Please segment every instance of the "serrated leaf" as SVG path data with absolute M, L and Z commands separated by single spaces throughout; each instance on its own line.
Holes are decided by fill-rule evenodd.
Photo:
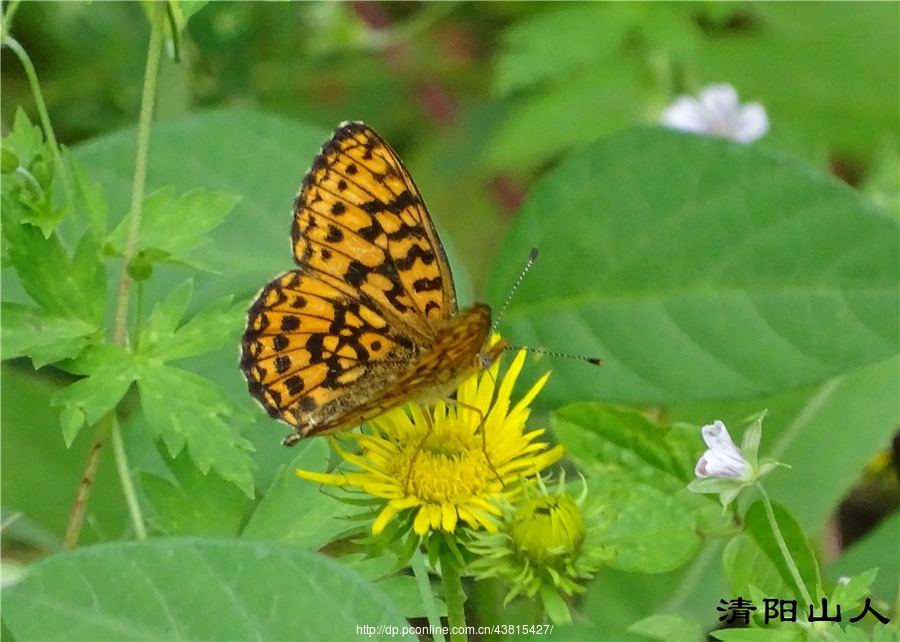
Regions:
M 175 190 L 170 186 L 148 195 L 143 205 L 138 243 L 139 249 L 152 249 L 168 253 L 170 260 L 191 264 L 190 253 L 210 241 L 206 234 L 218 226 L 239 200 L 237 196 L 221 193 L 194 190 L 174 200 Z M 128 233 L 129 220 L 125 218 L 110 236 L 109 241 L 120 251 L 124 248 Z
M 98 367 L 89 375 L 67 386 L 52 396 L 51 406 L 64 408 L 64 413 L 61 419 L 65 429 L 67 447 L 84 425 L 93 425 L 105 415 L 114 409 L 127 392 L 131 384 L 138 376 L 135 362 L 126 351 L 119 349 L 122 359 L 106 363 Z M 77 425 L 78 417 L 82 419 L 83 425 Z
M 809 595 L 814 597 L 821 593 L 821 580 L 815 556 L 800 526 L 789 512 L 776 503 L 772 507 L 778 528 Z M 767 516 L 762 502 L 755 502 L 745 513 L 745 526 L 748 533 L 778 571 L 783 582 L 790 587 L 795 599 L 802 601 L 803 597 L 785 561 L 784 554 L 780 549 L 772 525 Z
M 162 538 L 140 542 L 116 543 L 78 549 L 44 559 L 28 567 L 27 577 L 10 590 L 4 590 L 4 622 L 17 639 L 66 640 L 150 640 L 277 639 L 344 640 L 356 637 L 358 624 L 401 628 L 407 624 L 397 607 L 358 574 L 325 556 L 295 547 L 267 542 L 195 538 L 185 539 Z M 416 640 L 415 636 L 404 635 L 392 639 Z
M 542 253 L 501 320 L 500 329 L 512 343 L 604 358 L 604 369 L 589 371 L 584 364 L 558 362 L 540 401 L 552 406 L 571 399 L 597 397 L 626 403 L 667 404 L 758 395 L 823 380 L 896 354 L 900 336 L 900 253 L 898 220 L 883 216 L 848 187 L 793 162 L 723 140 L 659 130 L 629 131 L 573 153 L 534 187 L 516 219 L 492 279 L 490 301 L 502 301 L 530 248 L 538 246 Z
M 173 334 L 182 318 L 191 300 L 192 294 L 193 282 L 189 279 L 176 288 L 161 302 L 155 304 L 143 329 L 141 340 L 152 345 L 155 341 L 159 341 L 161 337 Z
M 234 537 L 242 520 L 247 497 L 233 484 L 225 481 L 213 471 L 202 474 L 183 450 L 178 456 L 167 460 L 169 472 L 174 475 L 175 483 L 156 475 L 144 472 L 140 474 L 142 492 L 153 512 L 150 519 L 154 528 L 164 534 L 171 536 L 186 535 Z
M 39 156 L 45 153 L 43 134 L 39 126 L 33 125 L 24 109 L 20 105 L 16 110 L 12 128 L 3 138 L 3 145 L 13 151 L 16 155 L 20 166 L 27 167 Z
M 66 149 L 63 155 L 64 160 L 68 165 L 75 187 L 75 199 L 79 210 L 88 222 L 96 238 L 101 239 L 105 238 L 108 215 L 108 207 L 100 183 L 92 182 L 84 168 L 77 158 Z
M 154 361 L 142 359 L 140 363 L 138 387 L 144 412 L 151 432 L 163 440 L 173 458 L 186 446 L 193 461 L 203 474 L 213 469 L 224 479 L 236 485 L 252 498 L 254 491 L 252 471 L 256 464 L 246 452 L 253 450 L 252 444 L 240 436 L 236 428 L 225 421 L 225 417 L 243 413 L 242 409 L 231 402 L 215 384 L 193 373 Z
M 2 355 L 4 360 L 24 356 L 30 357 L 36 369 L 40 368 L 47 364 L 76 357 L 87 344 L 91 336 L 98 331 L 96 327 L 79 319 L 56 316 L 43 310 L 13 303 L 3 302 L 0 306 L 2 321 L 0 328 L 0 342 L 2 342 Z
M 11 207 L 4 207 L 2 212 L 3 218 L 3 231 L 7 255 L 16 271 L 23 287 L 32 299 L 49 312 L 62 317 L 74 317 L 93 324 L 99 324 L 103 316 L 106 300 L 106 274 L 101 258 L 99 246 L 89 232 L 82 235 L 71 257 L 55 233 L 46 239 L 39 229 L 16 219 Z
M 248 302 L 243 301 L 233 307 L 229 296 L 200 311 L 179 328 L 178 324 L 190 299 L 190 281 L 178 288 L 162 303 L 155 307 L 141 335 L 140 353 L 165 361 L 169 361 L 208 353 L 230 343 L 238 345 L 240 335 L 245 324 Z

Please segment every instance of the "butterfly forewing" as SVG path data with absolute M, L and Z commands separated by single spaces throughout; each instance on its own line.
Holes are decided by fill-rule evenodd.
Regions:
M 292 236 L 295 259 L 300 267 L 332 276 L 346 284 L 351 292 L 364 294 L 413 331 L 431 336 L 441 320 L 450 318 L 457 313 L 455 290 L 447 261 L 419 192 L 399 158 L 377 134 L 361 123 L 348 123 L 337 130 L 315 162 L 296 201 Z

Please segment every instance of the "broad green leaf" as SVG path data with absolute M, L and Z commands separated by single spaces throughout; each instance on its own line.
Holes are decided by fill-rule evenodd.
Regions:
M 1 303 L 0 308 L 2 315 L 2 325 L 0 325 L 0 338 L 2 338 L 2 359 L 10 359 L 22 356 L 30 357 L 36 369 L 57 361 L 76 357 L 87 344 L 90 339 L 97 331 L 96 327 L 77 318 L 57 316 L 40 309 L 13 303 Z
M 183 450 L 176 456 L 167 460 L 168 466 L 175 479 L 175 483 L 153 474 L 142 472 L 140 476 L 143 494 L 153 511 L 150 519 L 152 526 L 162 533 L 169 536 L 187 535 L 232 537 L 237 534 L 247 500 L 246 496 L 233 484 L 225 481 L 212 470 L 202 474 Z
M 207 234 L 218 226 L 238 201 L 239 197 L 227 194 L 193 190 L 175 200 L 175 188 L 170 186 L 152 193 L 144 200 L 138 242 L 139 249 L 161 250 L 171 256 L 170 260 L 192 264 L 190 256 L 192 251 L 211 241 Z M 108 239 L 119 252 L 123 251 L 128 237 L 130 221 L 124 218 Z
M 698 429 L 686 429 L 658 426 L 637 411 L 595 403 L 578 403 L 563 407 L 551 415 L 551 426 L 557 439 L 564 445 L 569 456 L 585 470 L 599 472 L 611 464 L 627 470 L 644 481 L 651 480 L 663 490 L 679 489 L 693 478 L 693 469 L 703 448 Z
M 564 407 L 552 415 L 551 426 L 567 453 L 589 477 L 590 501 L 584 511 L 603 524 L 602 543 L 616 552 L 606 564 L 611 567 L 631 571 L 659 573 L 676 568 L 687 561 L 700 546 L 698 517 L 703 520 L 705 529 L 713 526 L 709 514 L 711 502 L 683 490 L 696 458 L 688 454 L 691 446 L 688 433 L 654 425 L 637 412 L 606 407 L 599 404 L 582 403 Z
M 326 439 L 307 439 L 295 447 L 299 452 L 279 473 L 253 512 L 242 534 L 244 538 L 269 540 L 296 544 L 308 549 L 319 549 L 351 526 L 352 522 L 341 517 L 361 513 L 360 509 L 340 501 L 325 487 L 299 478 L 295 472 L 298 468 L 321 472 L 326 466 L 331 450 Z
M 596 398 L 631 403 L 669 404 L 750 396 L 823 380 L 896 354 L 900 336 L 900 267 L 897 220 L 883 216 L 845 185 L 786 160 L 726 141 L 656 129 L 629 131 L 573 153 L 533 188 L 513 227 L 492 280 L 490 300 L 502 300 L 531 246 L 542 252 L 499 324 L 512 343 L 604 358 L 603 369 L 558 360 L 541 402 L 552 405 L 575 398 Z
M 820 593 L 821 585 L 818 564 L 801 528 L 791 514 L 778 504 L 773 504 L 773 510 L 779 531 L 798 570 L 809 595 L 814 597 Z M 784 583 L 790 587 L 794 598 L 802 601 L 802 594 L 787 566 L 783 553 L 779 547 L 772 525 L 768 519 L 762 502 L 756 502 L 745 513 L 745 525 L 748 533 L 778 571 Z
M 358 625 L 397 627 L 392 639 L 416 640 L 415 636 L 398 634 L 407 623 L 396 606 L 350 569 L 322 555 L 286 545 L 269 542 L 192 538 L 164 538 L 139 542 L 115 543 L 79 549 L 50 557 L 29 566 L 27 576 L 14 588 L 4 592 L 4 621 L 16 639 L 67 640 L 219 640 L 258 639 L 345 640 L 360 637 Z
M 192 460 L 204 475 L 212 468 L 224 479 L 236 485 L 249 496 L 253 496 L 253 461 L 246 451 L 254 449 L 225 418 L 243 411 L 222 393 L 218 387 L 199 375 L 155 361 L 140 359 L 138 388 L 144 413 L 151 432 L 163 440 L 173 458 L 186 446 Z

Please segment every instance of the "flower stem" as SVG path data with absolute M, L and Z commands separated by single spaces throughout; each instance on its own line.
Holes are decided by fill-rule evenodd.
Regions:
M 459 569 L 452 552 L 446 549 L 442 549 L 441 560 L 441 569 L 443 580 L 444 595 L 448 616 L 448 625 L 450 629 L 450 642 L 467 642 L 467 637 L 464 630 L 466 625 L 464 607 L 465 595 L 463 591 Z
M 410 561 L 413 572 L 415 577 L 426 615 L 432 630 L 438 630 L 442 625 L 432 589 L 428 572 L 426 568 L 421 550 L 417 547 Z
M 761 495 L 766 513 L 768 519 L 776 542 L 794 581 L 797 585 L 806 603 L 811 605 L 813 603 L 808 591 L 786 543 L 775 518 L 774 511 L 769 498 L 762 485 L 758 482 L 756 485 Z

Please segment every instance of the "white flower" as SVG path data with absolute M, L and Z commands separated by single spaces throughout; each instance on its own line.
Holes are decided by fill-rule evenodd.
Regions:
M 693 133 L 713 135 L 731 139 L 743 143 L 749 143 L 762 137 L 768 131 L 769 125 L 764 107 L 757 103 L 740 104 L 736 90 L 729 84 L 706 85 L 700 92 L 699 98 L 681 96 L 663 112 L 661 119 L 662 124 L 669 128 Z
M 724 423 L 717 419 L 712 425 L 703 426 L 701 433 L 708 449 L 699 460 L 695 468 L 695 475 L 699 478 L 715 477 L 742 480 L 748 479 L 752 474 L 752 466 L 745 458 L 740 450 L 733 442 Z
M 777 467 L 785 465 L 768 458 L 759 460 L 758 455 L 762 432 L 762 421 L 767 411 L 763 410 L 745 431 L 740 449 L 734 444 L 723 422 L 716 420 L 713 424 L 702 427 L 701 434 L 708 447 L 695 467 L 696 478 L 688 484 L 687 489 L 692 492 L 718 494 L 723 507 L 727 507 L 745 488 L 755 485 L 761 477 L 767 474 Z

